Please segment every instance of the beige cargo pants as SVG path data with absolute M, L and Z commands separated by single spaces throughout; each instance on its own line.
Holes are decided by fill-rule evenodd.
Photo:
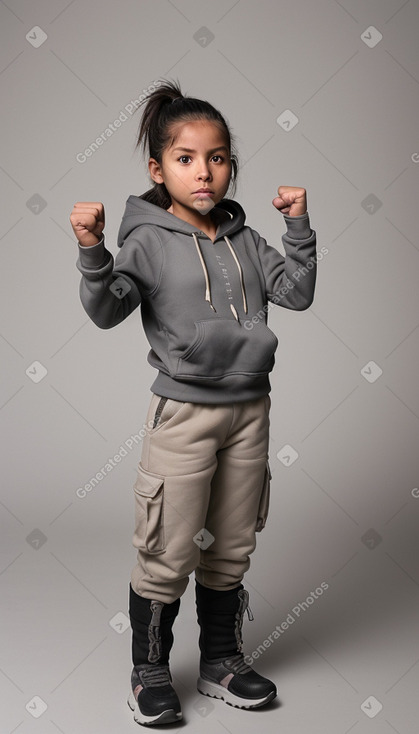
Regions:
M 269 508 L 270 474 L 268 459 L 270 395 L 255 400 L 214 405 L 175 401 L 153 394 L 150 402 L 137 477 L 134 487 L 135 511 L 135 529 L 132 543 L 137 550 L 137 563 L 131 574 L 131 585 L 136 593 L 169 604 L 183 595 L 193 570 L 200 584 L 216 590 L 229 590 L 239 585 L 250 565 L 249 556 L 256 547 L 256 533 L 264 527 Z

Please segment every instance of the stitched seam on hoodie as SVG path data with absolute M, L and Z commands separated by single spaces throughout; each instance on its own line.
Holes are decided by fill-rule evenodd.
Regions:
M 262 277 L 263 283 L 263 288 L 266 300 L 269 300 L 267 290 L 266 278 L 264 272 L 261 260 L 259 255 L 258 244 L 262 238 L 260 234 L 254 230 L 250 228 L 248 228 L 251 233 L 254 244 L 260 271 Z M 257 240 L 255 239 L 257 235 Z
M 148 229 L 157 239 L 160 246 L 160 251 L 162 255 L 162 262 L 160 267 L 160 271 L 157 282 L 152 289 L 147 291 L 143 291 L 146 296 L 154 295 L 160 286 L 162 277 L 163 270 L 165 262 L 165 253 L 162 241 L 157 230 L 147 223 L 146 225 L 141 225 L 137 229 L 143 228 L 144 229 Z M 139 244 L 141 245 L 142 251 L 146 254 L 146 250 L 143 243 L 138 239 Z

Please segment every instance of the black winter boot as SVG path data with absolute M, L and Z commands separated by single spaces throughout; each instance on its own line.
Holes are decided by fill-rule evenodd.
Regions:
M 129 610 L 132 629 L 132 658 L 134 667 L 131 676 L 131 690 L 127 703 L 134 712 L 134 720 L 138 723 L 146 726 L 163 724 L 179 721 L 182 717 L 180 702 L 172 684 L 172 679 L 169 668 L 169 656 L 173 641 L 172 625 L 179 611 L 180 598 L 168 605 L 158 601 L 147 599 L 135 593 L 130 583 Z
M 199 640 L 201 653 L 200 664 L 200 676 L 198 680 L 198 689 L 202 694 L 221 699 L 231 706 L 248 709 L 262 706 L 277 696 L 275 683 L 255 672 L 244 660 L 242 649 L 242 626 L 244 613 L 247 609 L 249 619 L 253 619 L 248 603 L 248 593 L 241 584 L 234 589 L 226 591 L 217 591 L 203 586 L 196 580 L 196 599 L 198 622 L 201 629 Z

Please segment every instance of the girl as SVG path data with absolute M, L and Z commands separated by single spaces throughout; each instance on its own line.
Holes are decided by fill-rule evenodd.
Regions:
M 146 99 L 137 142 L 148 153 L 148 169 L 154 185 L 145 194 L 128 198 L 118 237 L 120 250 L 115 260 L 104 244 L 104 207 L 96 201 L 75 204 L 70 220 L 79 245 L 80 297 L 86 312 L 97 326 L 104 329 L 117 325 L 141 305 L 141 319 L 151 347 L 147 361 L 158 370 L 146 419 L 147 433 L 143 443 L 134 490 L 136 512 L 133 544 L 137 549 L 137 565 L 132 569 L 129 592 L 133 668 L 128 702 L 138 723 L 145 725 L 169 723 L 182 718 L 179 699 L 173 687 L 168 658 L 173 642 L 172 627 L 191 573 L 195 572 L 197 617 L 200 628 L 200 671 L 198 691 L 241 708 L 256 708 L 274 699 L 277 692 L 274 683 L 255 672 L 244 660 L 241 631 L 244 613 L 248 609 L 248 593 L 241 584 L 256 544 L 256 532 L 261 531 L 267 518 L 271 478 L 268 461 L 270 380 L 278 340 L 267 324 L 268 301 L 293 310 L 306 310 L 313 302 L 316 274 L 316 233 L 310 228 L 305 188 L 280 186 L 272 204 L 283 214 L 288 233 L 282 236 L 285 258 L 245 223 L 245 214 L 240 204 L 225 196 L 230 188 L 233 195 L 238 166 L 230 130 L 223 116 L 208 102 L 182 95 L 179 84 L 165 81 Z

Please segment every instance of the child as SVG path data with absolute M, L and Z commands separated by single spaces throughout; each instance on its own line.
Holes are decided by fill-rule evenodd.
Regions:
M 245 223 L 245 213 L 239 204 L 225 196 L 231 184 L 233 192 L 238 165 L 229 128 L 223 116 L 208 102 L 182 95 L 178 83 L 164 82 L 146 99 L 137 144 L 148 150 L 148 169 L 154 184 L 145 194 L 128 198 L 118 237 L 120 250 L 115 260 L 104 244 L 104 207 L 98 202 L 76 203 L 70 218 L 79 245 L 80 297 L 86 312 L 97 326 L 104 329 L 117 325 L 141 305 L 141 319 L 151 347 L 147 361 L 158 370 L 148 410 L 145 435 L 134 491 L 136 512 L 133 544 L 137 549 L 137 564 L 132 570 L 129 591 L 133 667 L 129 703 L 138 724 L 158 725 L 180 720 L 182 712 L 169 669 L 169 655 L 173 642 L 172 627 L 191 573 L 195 572 L 197 617 L 200 628 L 200 673 L 198 691 L 245 709 L 262 706 L 277 696 L 276 686 L 245 663 L 242 648 L 242 624 L 249 598 L 242 582 L 256 544 L 256 532 L 261 531 L 267 518 L 271 478 L 268 461 L 270 389 L 269 377 L 278 340 L 267 326 L 268 301 L 293 310 L 306 310 L 313 301 L 316 276 L 316 233 L 310 228 L 305 189 L 281 185 L 272 203 L 284 216 L 287 232 L 282 238 L 286 254 L 285 258 Z

